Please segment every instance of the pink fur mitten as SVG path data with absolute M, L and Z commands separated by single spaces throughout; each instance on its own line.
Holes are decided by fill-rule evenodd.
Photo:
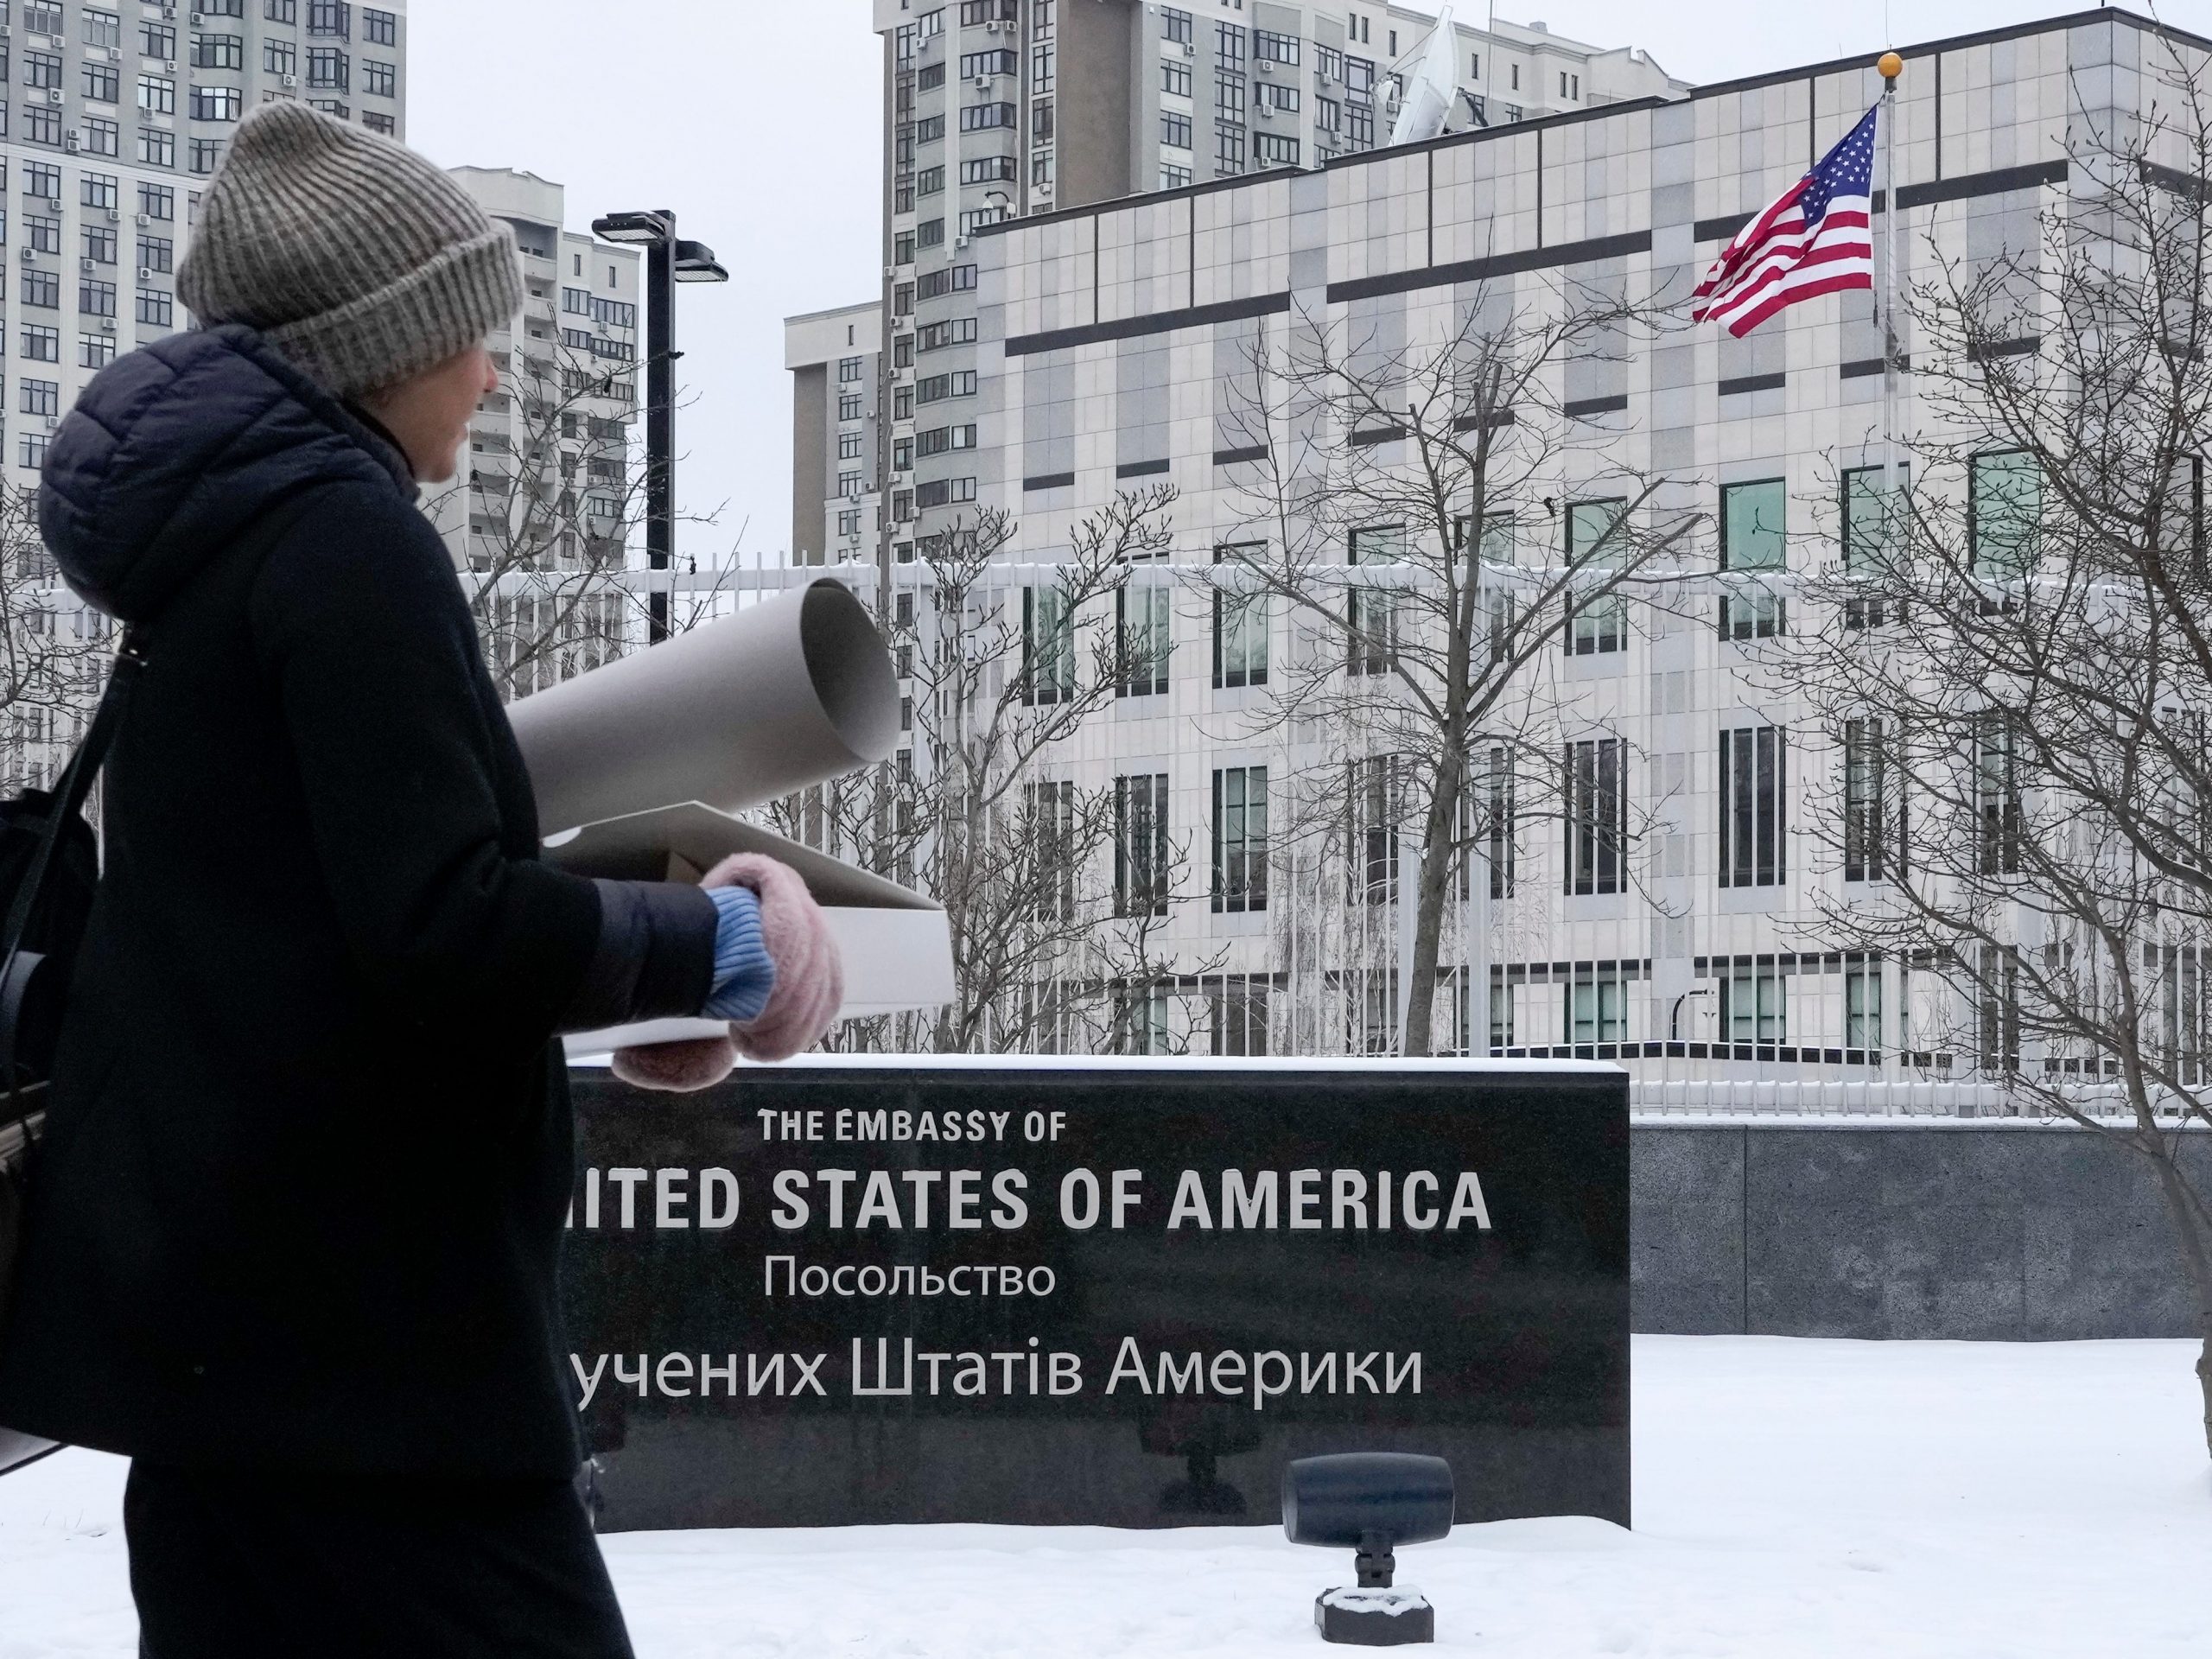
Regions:
M 748 1059 L 770 1063 L 787 1059 L 813 1046 L 828 1032 L 843 1000 L 842 959 L 822 912 L 798 874 L 785 864 L 760 854 L 739 854 L 721 861 L 702 878 L 702 887 L 742 886 L 753 891 L 759 901 L 763 945 L 775 969 L 775 987 L 759 1016 L 730 1025 L 736 1051 Z
M 672 1093 L 695 1091 L 717 1084 L 730 1074 L 739 1056 L 763 1063 L 785 1060 L 810 1046 L 826 1033 L 842 1001 L 842 961 L 821 912 L 796 871 L 763 854 L 740 854 L 721 861 L 702 879 L 702 887 L 743 886 L 759 899 L 762 944 L 775 970 L 775 985 L 767 1003 L 753 1020 L 731 1023 L 728 1034 L 633 1046 L 616 1051 L 611 1059 L 614 1075 L 634 1086 Z

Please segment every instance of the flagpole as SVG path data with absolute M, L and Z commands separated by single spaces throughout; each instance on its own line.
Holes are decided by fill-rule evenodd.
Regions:
M 1882 54 L 1876 66 L 1885 82 L 1880 122 L 1885 189 L 1885 247 L 1880 305 L 1883 335 L 1884 520 L 1897 510 L 1898 355 L 1899 337 L 1895 318 L 1897 287 L 1897 233 L 1900 207 L 1896 165 L 1897 144 L 1897 82 L 1904 66 L 1902 58 L 1891 50 Z

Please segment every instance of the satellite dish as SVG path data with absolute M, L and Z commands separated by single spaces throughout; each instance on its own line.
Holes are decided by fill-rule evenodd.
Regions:
M 1395 145 L 1424 141 L 1441 135 L 1458 100 L 1457 49 L 1450 6 L 1442 6 L 1435 24 L 1407 76 L 1389 142 Z

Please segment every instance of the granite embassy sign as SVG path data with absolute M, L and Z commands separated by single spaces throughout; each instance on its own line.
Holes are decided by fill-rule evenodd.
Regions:
M 1319 1452 L 1405 1449 L 1448 1457 L 1459 1478 L 1461 1520 L 1576 1512 L 1627 1521 L 1628 1249 L 1626 1079 L 1612 1066 L 1485 1062 L 861 1061 L 831 1058 L 747 1071 L 696 1096 L 649 1096 L 591 1071 L 576 1074 L 581 1142 L 565 1280 L 573 1382 L 600 1468 L 603 1526 L 622 1528 L 935 1521 L 1147 1525 L 1271 1521 L 1283 1464 Z

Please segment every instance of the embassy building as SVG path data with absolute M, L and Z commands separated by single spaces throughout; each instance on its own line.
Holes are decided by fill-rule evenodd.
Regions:
M 1269 703 L 1311 639 L 1278 601 L 1224 639 L 1218 550 L 1270 535 L 1262 474 L 1292 432 L 1255 417 L 1237 384 L 1255 348 L 1320 329 L 1385 353 L 1449 341 L 1478 304 L 1542 308 L 1569 291 L 1688 294 L 1734 233 L 1847 134 L 1883 92 L 1871 55 L 1448 136 L 1433 142 L 1015 218 L 972 232 L 975 394 L 957 414 L 961 442 L 918 445 L 897 535 L 927 541 L 993 507 L 1012 516 L 1008 588 L 1046 584 L 1084 523 L 1124 492 L 1172 484 L 1173 550 L 1125 593 L 1164 662 L 1051 760 L 1050 775 L 1113 794 L 1151 843 L 1190 849 L 1162 934 L 1191 969 L 1138 1015 L 1136 1047 L 1325 1054 L 1391 1050 L 1411 901 L 1385 762 L 1363 766 L 1315 721 L 1276 718 Z M 1846 868 L 1803 823 L 1810 794 L 1840 791 L 1844 756 L 1759 669 L 1770 626 L 1715 623 L 1713 599 L 1663 608 L 1626 598 L 1602 624 L 1580 618 L 1526 671 L 1600 784 L 1522 823 L 1447 906 L 1433 1022 L 1437 1051 L 1621 1058 L 1647 1089 L 1671 1079 L 1901 1084 L 1927 1073 L 1915 1036 L 1959 1027 L 1925 972 L 1824 946 L 1819 918 L 1879 880 L 1878 868 Z M 1573 427 L 1493 526 L 1526 548 L 1555 547 L 1653 480 L 1639 516 L 1704 522 L 1687 558 L 1789 573 L 1834 561 L 1851 474 L 1881 463 L 1885 378 L 1872 294 L 1816 296 L 1736 339 L 1687 315 L 1635 346 L 1549 365 L 1545 401 Z M 2037 257 L 2043 215 L 2069 190 L 2071 137 L 2145 107 L 2168 77 L 2203 73 L 2212 44 L 2113 10 L 1903 48 L 1896 140 L 1902 283 L 1945 261 Z M 1592 858 L 1607 828 L 1575 820 L 1593 811 L 1640 826 L 1633 857 Z M 892 584 L 927 612 L 926 560 L 887 559 Z M 1388 429 L 1346 435 L 1409 467 L 1411 447 Z M 1292 832 L 1333 798 L 1344 829 L 1332 839 Z M 1926 420 L 1904 374 L 1897 414 L 1907 433 Z M 1937 1071 L 1971 1078 L 1974 1055 L 1938 1056 Z

